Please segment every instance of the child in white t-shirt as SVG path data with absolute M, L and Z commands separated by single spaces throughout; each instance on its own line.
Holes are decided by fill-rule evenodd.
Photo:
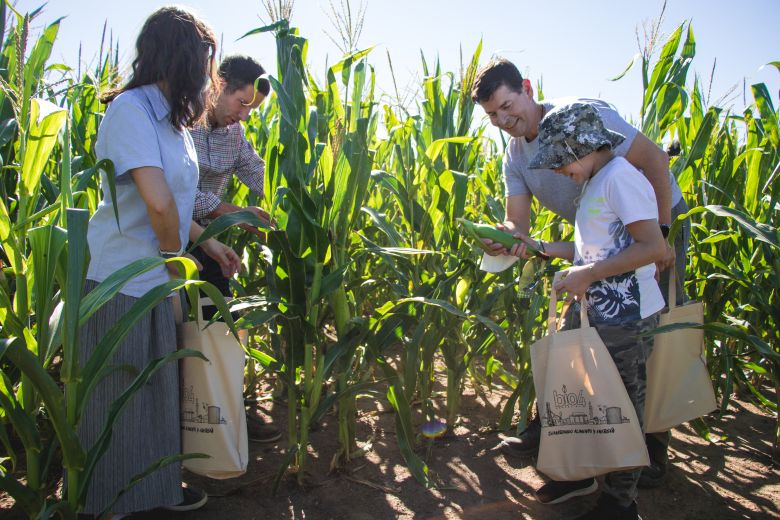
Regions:
M 644 176 L 622 157 L 615 157 L 611 150 L 623 140 L 623 136 L 605 128 L 596 109 L 585 103 L 575 103 L 557 108 L 546 115 L 539 125 L 539 149 L 528 165 L 532 169 L 547 168 L 568 176 L 583 187 L 577 205 L 574 242 L 538 243 L 532 244 L 548 256 L 571 260 L 573 265 L 555 286 L 556 290 L 587 301 L 590 322 L 597 330 L 614 360 L 641 423 L 644 409 L 646 378 L 645 365 L 653 340 L 643 334 L 657 326 L 659 312 L 664 306 L 664 300 L 655 278 L 655 262 L 665 255 L 665 243 L 657 220 L 658 212 L 653 188 Z M 640 470 L 609 473 L 605 479 L 605 489 L 595 509 L 579 519 L 623 518 L 638 519 L 635 499 Z M 581 481 L 576 483 L 552 482 L 545 486 L 573 486 L 578 489 L 589 489 L 590 482 Z M 578 326 L 578 313 L 572 311 L 567 318 L 570 326 Z

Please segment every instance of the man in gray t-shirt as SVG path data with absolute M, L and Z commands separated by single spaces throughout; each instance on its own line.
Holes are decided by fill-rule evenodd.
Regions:
M 554 174 L 548 170 L 530 170 L 527 164 L 538 148 L 538 126 L 544 115 L 557 106 L 578 101 L 592 104 L 598 111 L 606 127 L 627 137 L 614 151 L 615 155 L 622 156 L 643 173 L 653 187 L 658 205 L 659 221 L 664 238 L 668 235 L 669 226 L 674 218 L 688 210 L 677 183 L 670 173 L 667 154 L 622 118 L 610 105 L 600 100 L 569 98 L 540 102 L 534 100 L 530 82 L 522 77 L 515 65 L 507 60 L 499 58 L 490 61 L 477 74 L 472 91 L 472 99 L 484 109 L 493 125 L 508 133 L 511 137 L 505 151 L 503 170 L 505 189 L 505 219 L 501 227 L 517 236 L 529 235 L 532 200 L 536 198 L 540 204 L 573 224 L 576 210 L 575 200 L 580 194 L 580 187 L 568 177 Z M 643 471 L 641 486 L 654 487 L 661 483 L 666 471 L 669 433 L 665 432 L 646 436 L 652 464 Z M 668 269 L 676 264 L 677 281 L 685 280 L 685 256 L 689 226 L 687 222 L 676 238 L 674 249 L 669 247 L 665 258 L 656 264 L 661 277 L 660 283 L 665 299 L 668 285 Z M 535 455 L 538 449 L 540 430 L 538 420 L 529 423 L 529 428 L 518 437 L 505 439 L 500 446 L 505 454 L 517 456 Z M 567 487 L 559 486 L 552 492 L 548 489 L 540 489 L 536 496 L 542 501 L 553 500 L 557 503 L 596 490 L 590 483 L 584 482 Z M 526 258 L 525 245 L 515 246 L 510 253 L 502 245 L 485 240 L 493 249 L 493 254 L 512 254 Z M 679 301 L 683 296 L 682 286 L 678 283 Z

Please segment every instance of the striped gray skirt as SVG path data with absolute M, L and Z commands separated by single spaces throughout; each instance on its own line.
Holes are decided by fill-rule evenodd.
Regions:
M 109 506 L 119 492 L 125 488 L 133 477 L 161 458 L 181 453 L 180 429 L 178 365 L 175 361 L 163 366 L 133 397 L 115 423 L 109 447 L 97 465 L 89 486 L 84 513 L 97 514 Z M 176 349 L 176 336 L 171 299 L 168 298 L 139 320 L 130 331 L 109 362 L 111 369 L 107 376 L 97 384 L 80 420 L 78 433 L 84 449 L 89 449 L 98 438 L 104 426 L 111 403 L 117 399 L 149 362 L 162 357 Z M 121 497 L 110 509 L 113 513 L 129 513 L 182 502 L 180 464 L 172 464 L 147 476 Z M 127 314 L 137 298 L 119 294 L 95 313 L 80 331 L 79 359 L 83 366 L 100 339 Z M 85 288 L 88 293 L 97 286 L 96 282 L 87 279 Z

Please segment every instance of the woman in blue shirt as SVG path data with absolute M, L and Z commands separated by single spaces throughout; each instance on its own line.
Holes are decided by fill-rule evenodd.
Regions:
M 201 118 L 210 100 L 216 39 L 212 30 L 188 11 L 175 7 L 164 7 L 153 13 L 144 24 L 136 43 L 137 54 L 128 83 L 102 97 L 109 105 L 99 130 L 96 148 L 98 159 L 111 159 L 115 168 L 117 220 L 105 173 L 102 173 L 103 199 L 89 223 L 88 238 L 91 258 L 87 274 L 87 292 L 119 269 L 140 258 L 158 256 L 167 258 L 181 255 L 188 240 L 195 240 L 203 230 L 191 220 L 198 175 L 196 151 L 187 128 Z M 89 487 L 85 513 L 96 514 L 107 508 L 132 477 L 160 458 L 180 453 L 178 364 L 169 362 L 134 397 L 115 424 L 111 444 L 97 466 Z M 79 424 L 79 435 L 86 449 L 96 441 L 106 421 L 109 407 L 149 362 L 176 350 L 175 327 L 170 297 L 137 322 L 110 361 L 117 368 L 98 384 Z M 182 487 L 180 465 L 173 464 L 152 473 L 125 493 L 111 508 L 114 513 L 124 514 L 160 507 L 183 511 L 200 507 L 207 501 L 204 492 Z M 129 281 L 112 301 L 103 306 L 82 329 L 81 361 L 86 361 L 97 343 L 145 292 L 167 281 L 170 275 L 162 265 Z M 235 273 L 241 265 L 238 256 L 229 248 L 213 239 L 206 242 L 204 251 L 217 261 L 227 277 Z

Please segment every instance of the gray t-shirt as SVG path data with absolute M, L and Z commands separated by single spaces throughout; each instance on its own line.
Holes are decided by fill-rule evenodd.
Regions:
M 581 187 L 568 177 L 556 174 L 551 170 L 545 169 L 531 170 L 527 166 L 530 159 L 538 149 L 538 139 L 528 142 L 525 137 L 516 138 L 512 137 L 509 142 L 504 155 L 503 169 L 506 197 L 517 195 L 532 194 L 542 205 L 569 222 L 574 223 L 576 211 L 574 200 L 580 195 Z M 613 107 L 604 101 L 593 99 L 568 97 L 543 101 L 546 113 L 554 108 L 575 102 L 588 103 L 592 105 L 598 110 L 606 128 L 617 132 L 625 136 L 625 140 L 613 150 L 616 156 L 625 157 L 639 131 L 621 117 Z M 672 188 L 672 207 L 681 200 L 682 194 L 674 178 L 670 172 L 670 181 Z
M 147 85 L 121 93 L 109 106 L 99 129 L 96 149 L 97 159 L 109 159 L 114 163 L 116 174 L 116 197 L 119 219 L 118 228 L 105 173 L 101 172 L 103 198 L 89 223 L 88 240 L 91 257 L 86 278 L 100 282 L 116 271 L 141 258 L 158 256 L 159 243 L 151 226 L 146 206 L 137 189 L 129 170 L 144 167 L 156 167 L 161 169 L 175 201 L 179 215 L 179 233 L 182 245 L 187 243 L 191 222 L 198 176 L 197 155 L 188 129 L 177 130 L 171 123 L 169 103 L 156 85 Z M 123 294 L 139 298 L 149 290 L 169 280 L 168 272 L 162 265 L 131 280 L 120 290 Z

